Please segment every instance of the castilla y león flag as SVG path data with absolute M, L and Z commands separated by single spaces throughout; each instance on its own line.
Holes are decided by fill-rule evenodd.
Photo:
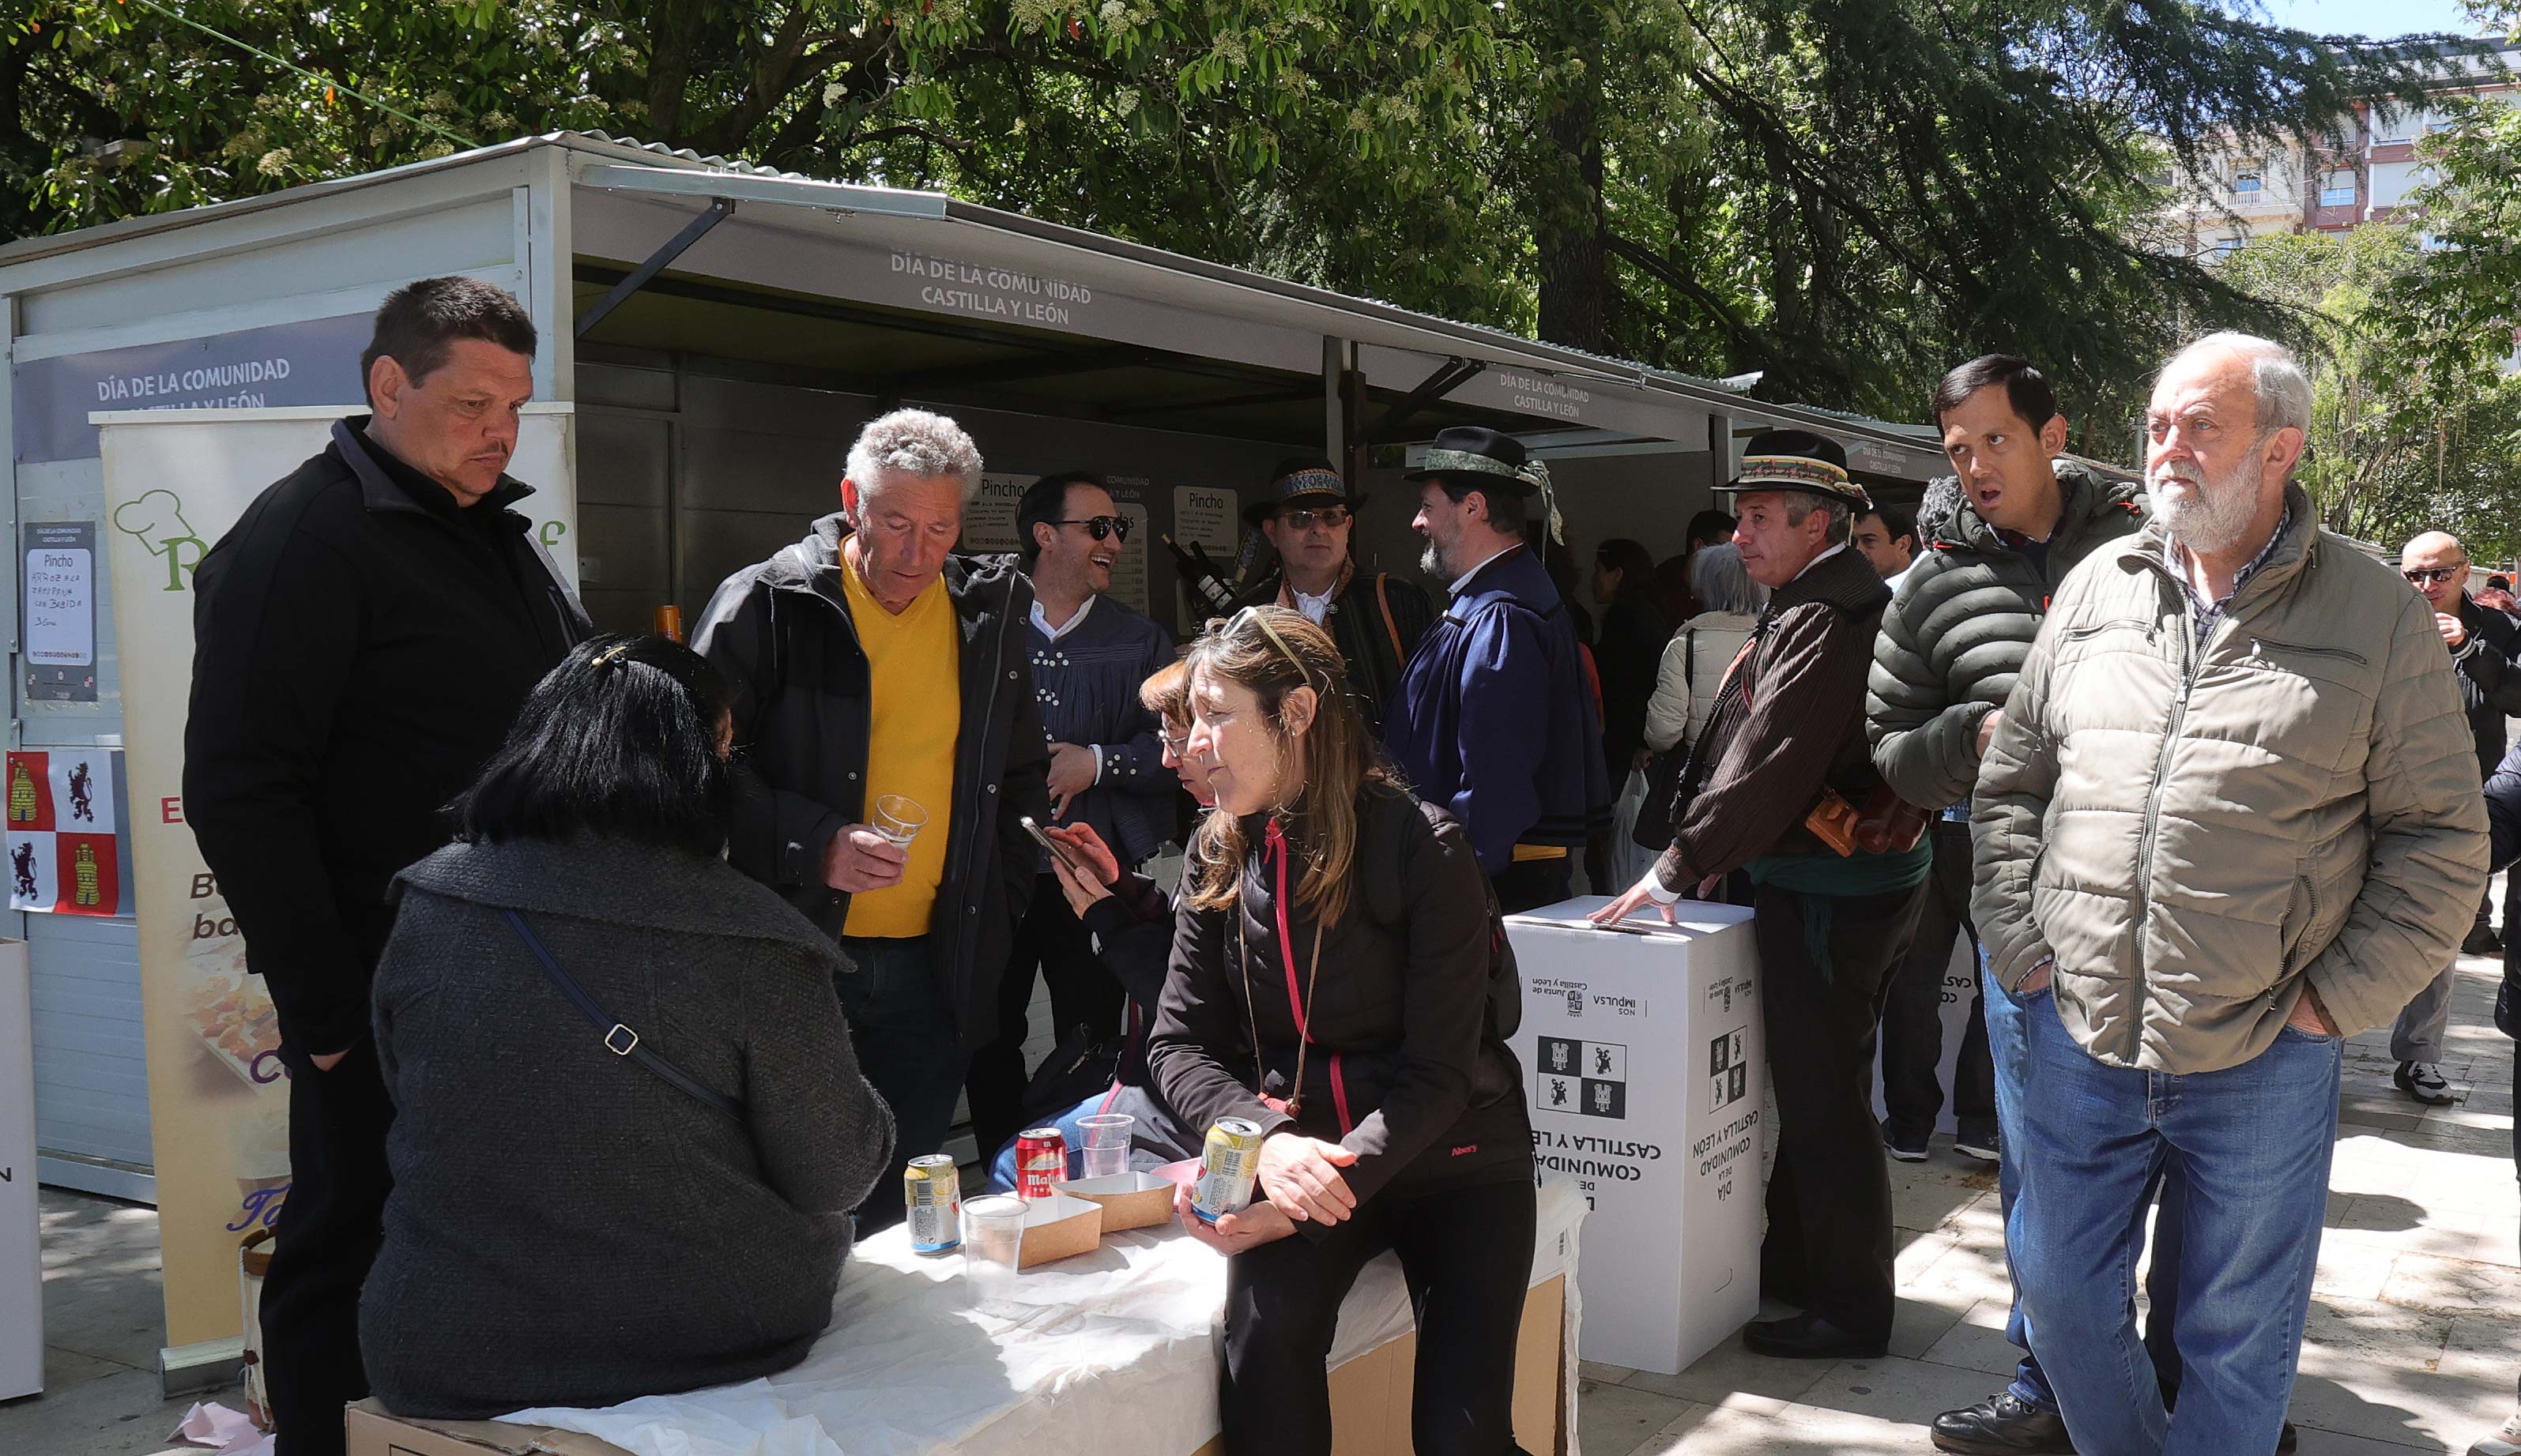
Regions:
M 47 751 L 11 751 L 7 756 L 5 785 L 6 843 L 11 875 L 11 910 L 115 917 L 121 911 L 115 801 L 115 753 L 108 750 L 59 750 Z

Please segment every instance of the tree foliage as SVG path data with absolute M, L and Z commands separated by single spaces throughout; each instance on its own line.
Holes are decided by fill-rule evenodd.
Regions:
M 1229 262 L 1704 375 L 1765 371 L 1761 393 L 1910 419 L 1945 367 L 1993 346 L 2031 353 L 2061 377 L 2100 446 L 2114 446 L 2142 378 L 2177 333 L 2272 315 L 2211 270 L 2133 242 L 2163 148 L 2187 162 L 2233 139 L 2308 135 L 2368 92 L 2413 93 L 2428 50 L 2327 43 L 2180 0 L 35 0 L 29 17 L 0 26 L 0 234 L 65 228 L 366 170 L 529 131 L 593 127 L 825 176 L 932 187 Z
M 2521 516 L 2516 516 L 2516 462 L 2521 462 L 2521 381 L 2498 370 L 2496 359 L 2442 350 L 2405 328 L 2406 298 L 2437 274 L 2442 254 L 2415 224 L 2378 223 L 2344 232 L 2284 235 L 2253 243 L 2220 265 L 2225 282 L 2259 296 L 2300 301 L 2283 330 L 2309 366 L 2315 383 L 2314 426 L 2300 478 L 2332 528 L 2394 548 L 2423 529 L 2451 530 L 2482 562 L 2507 562 L 2521 542 Z

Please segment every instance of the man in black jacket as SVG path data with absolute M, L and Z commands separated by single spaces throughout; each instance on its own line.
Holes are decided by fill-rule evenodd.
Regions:
M 1389 705 L 1398 694 L 1404 667 L 1436 615 L 1426 592 L 1412 581 L 1393 578 L 1389 572 L 1358 570 L 1352 548 L 1355 518 L 1367 498 L 1352 493 L 1327 458 L 1293 456 L 1274 469 L 1266 497 L 1245 509 L 1246 519 L 1259 525 L 1278 556 L 1278 566 L 1236 602 L 1237 607 L 1273 605 L 1299 611 L 1331 633 L 1347 666 L 1347 683 L 1371 731 L 1379 737 Z
M 2521 630 L 2499 613 L 2481 606 L 2465 593 L 2471 569 L 2460 541 L 2446 532 L 2425 532 L 2407 542 L 2402 553 L 2402 572 L 2435 611 L 2437 626 L 2450 653 L 2474 738 L 2481 783 L 2491 776 L 2505 753 L 2506 715 L 2521 713 L 2521 664 L 2514 660 L 2521 644 Z M 2403 1010 L 2391 1031 L 2396 1085 L 2417 1103 L 2441 1107 L 2455 1100 L 2440 1068 L 2446 1041 L 2454 970 L 2449 966 Z M 2491 881 L 2461 951 L 2468 954 L 2490 954 L 2501 947 L 2490 921 L 2493 888 Z
M 848 968 L 837 986 L 864 1074 L 894 1111 L 901 1159 L 937 1153 L 944 1142 L 972 1049 L 995 1034 L 997 986 L 1034 889 L 1037 850 L 1018 820 L 1048 821 L 1048 756 L 1026 656 L 1032 589 L 1011 557 L 950 555 L 983 466 L 977 446 L 953 421 L 922 410 L 897 410 L 866 425 L 849 452 L 840 513 L 819 520 L 804 540 L 726 579 L 704 613 L 693 645 L 727 674 L 735 692 L 738 798 L 729 860 L 780 892 L 840 944 Z M 901 1181 L 886 1179 L 858 1211 L 862 1234 L 900 1220 Z M 884 822 L 905 797 L 925 820 Z
M 343 1405 L 367 1393 L 356 1335 L 357 1295 L 380 1241 L 389 1178 L 384 1146 L 391 1115 L 369 1036 L 369 982 L 391 922 L 385 895 L 390 877 L 450 840 L 442 809 L 500 743 L 526 694 L 591 627 L 515 504 L 529 488 L 504 475 L 530 387 L 535 330 L 515 298 L 492 286 L 454 276 L 420 281 L 387 298 L 363 361 L 372 415 L 337 423 L 330 447 L 261 493 L 196 572 L 196 649 L 184 774 L 185 814 L 275 1002 L 290 1083 L 292 1184 L 262 1297 L 261 1319 L 282 1456 L 317 1456 L 344 1449 Z

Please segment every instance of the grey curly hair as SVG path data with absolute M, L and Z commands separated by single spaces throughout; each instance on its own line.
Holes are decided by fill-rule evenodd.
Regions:
M 955 478 L 966 505 L 976 496 L 983 468 L 982 454 L 969 434 L 951 419 L 934 412 L 908 408 L 894 410 L 866 424 L 849 449 L 846 468 L 847 478 L 856 485 L 862 506 L 880 493 L 889 478 Z

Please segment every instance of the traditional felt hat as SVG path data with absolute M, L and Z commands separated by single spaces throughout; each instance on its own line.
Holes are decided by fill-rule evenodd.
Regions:
M 1733 493 L 1765 490 L 1799 490 L 1832 498 L 1858 512 L 1872 509 L 1869 494 L 1848 472 L 1845 450 L 1838 442 L 1811 432 L 1791 429 L 1764 432 L 1747 441 L 1737 477 L 1719 489 Z
M 1484 427 L 1460 426 L 1441 430 L 1425 455 L 1422 466 L 1405 477 L 1412 481 L 1434 478 L 1469 484 L 1503 485 L 1528 495 L 1540 487 L 1524 443 L 1512 435 Z
M 1281 463 L 1267 486 L 1264 497 L 1246 506 L 1242 513 L 1246 521 L 1256 525 L 1284 510 L 1345 505 L 1352 511 L 1361 510 L 1367 498 L 1362 491 L 1352 496 L 1342 477 L 1330 465 L 1318 459 L 1299 459 Z

